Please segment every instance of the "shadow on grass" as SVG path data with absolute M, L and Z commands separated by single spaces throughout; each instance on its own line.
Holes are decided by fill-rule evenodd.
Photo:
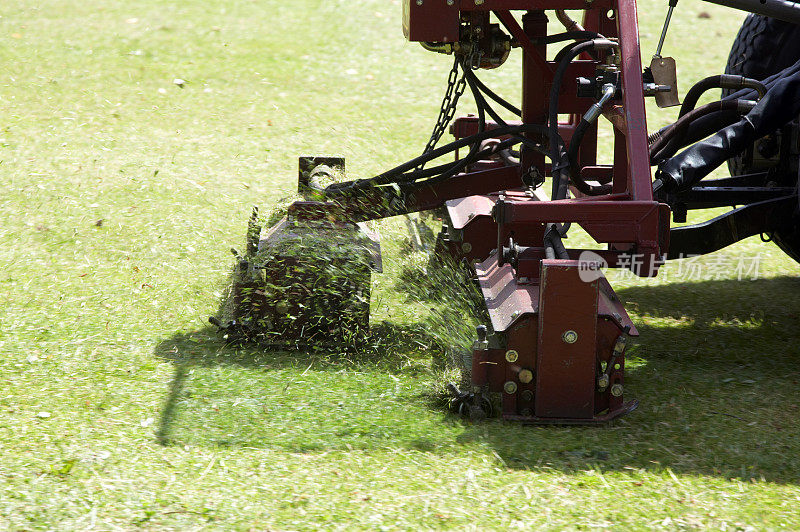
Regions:
M 159 343 L 154 351 L 155 356 L 174 363 L 175 371 L 157 430 L 157 440 L 165 445 L 175 441 L 190 441 L 213 444 L 270 445 L 299 450 L 325 448 L 317 442 L 307 446 L 302 436 L 271 438 L 262 430 L 251 430 L 246 437 L 229 438 L 228 433 L 251 423 L 254 404 L 262 407 L 255 417 L 262 417 L 277 405 L 280 412 L 270 418 L 269 423 L 280 423 L 281 418 L 296 424 L 311 423 L 311 429 L 318 424 L 310 407 L 315 404 L 323 407 L 348 403 L 348 394 L 361 399 L 363 395 L 371 395 L 370 386 L 379 387 L 388 380 L 395 382 L 399 376 L 411 381 L 420 375 L 443 371 L 447 365 L 445 349 L 437 344 L 438 340 L 421 326 L 401 326 L 386 321 L 372 326 L 370 334 L 358 344 L 339 348 L 327 345 L 304 349 L 253 344 L 235 345 L 226 343 L 213 327 L 173 336 Z M 230 397 L 246 399 L 239 403 L 220 407 Z M 363 382 L 353 382 L 353 375 L 363 375 Z M 363 436 L 365 431 L 356 431 L 354 436 Z M 299 411 L 307 408 L 307 416 Z
M 226 347 L 208 330 L 172 338 L 159 344 L 157 355 L 175 362 L 176 374 L 162 416 L 159 434 L 160 442 L 273 447 L 296 452 L 322 452 L 331 450 L 403 448 L 443 454 L 490 448 L 509 468 L 532 469 L 550 468 L 567 472 L 596 468 L 603 471 L 670 470 L 677 473 L 790 483 L 800 483 L 800 408 L 797 401 L 800 376 L 800 279 L 780 278 L 755 281 L 716 281 L 623 289 L 619 292 L 638 323 L 642 339 L 630 350 L 626 394 L 642 401 L 637 412 L 603 427 L 533 427 L 493 420 L 474 425 L 446 413 L 431 391 L 430 343 L 422 328 L 403 328 L 387 324 L 380 326 L 388 339 L 381 350 L 369 353 L 265 352 L 257 348 L 235 349 Z
M 503 422 L 468 426 L 459 438 L 460 443 L 478 442 L 490 445 L 509 467 L 523 468 L 548 467 L 571 471 L 597 467 L 602 470 L 669 469 L 678 473 L 800 483 L 800 313 L 800 278 L 777 278 L 754 281 L 718 281 L 631 288 L 618 291 L 640 329 L 641 337 L 629 354 L 631 361 L 626 379 L 626 395 L 640 399 L 640 408 L 628 416 L 601 428 L 567 428 L 519 427 Z

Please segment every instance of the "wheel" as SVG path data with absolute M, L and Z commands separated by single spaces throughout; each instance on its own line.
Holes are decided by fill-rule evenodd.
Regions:
M 743 75 L 752 78 L 761 80 L 794 64 L 800 57 L 800 26 L 786 22 L 750 13 L 745 19 L 734 41 L 728 60 L 725 72 L 729 74 Z
M 800 58 L 800 26 L 760 15 L 750 14 L 745 19 L 734 41 L 725 70 L 727 74 L 741 75 L 760 80 L 776 73 L 796 63 Z M 791 221 L 788 228 L 775 232 L 772 237 L 776 244 L 795 261 L 800 262 L 800 224 Z M 757 171 L 748 164 L 746 157 L 741 155 L 728 160 L 731 175 L 741 175 Z M 723 96 L 730 94 L 732 90 L 723 90 Z

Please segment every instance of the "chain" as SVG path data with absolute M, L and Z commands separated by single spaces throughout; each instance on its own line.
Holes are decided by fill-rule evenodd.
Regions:
M 439 115 L 423 154 L 431 152 L 443 135 L 455 115 L 457 104 L 460 98 L 465 91 L 467 83 L 463 72 L 459 79 L 459 58 L 456 57 L 448 78 L 448 85 L 441 106 Z M 416 170 L 420 170 L 424 167 L 425 163 L 422 163 Z

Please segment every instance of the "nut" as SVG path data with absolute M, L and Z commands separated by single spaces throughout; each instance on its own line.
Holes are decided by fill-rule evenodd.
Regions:
M 570 344 L 574 344 L 578 339 L 578 334 L 573 330 L 568 330 L 564 332 L 562 336 L 562 340 L 566 343 Z
M 519 381 L 525 384 L 526 384 L 530 383 L 533 379 L 533 373 L 531 370 L 527 369 L 523 369 L 519 372 L 518 377 Z
M 611 395 L 615 397 L 619 397 L 623 395 L 623 385 L 619 383 L 615 383 L 611 388 Z
M 609 384 L 609 376 L 604 374 L 599 377 L 597 381 L 598 390 L 602 392 L 603 391 L 604 391 L 608 388 Z
M 533 392 L 530 390 L 524 390 L 521 395 L 521 398 L 525 401 L 532 401 L 534 397 Z
M 518 352 L 515 350 L 508 350 L 505 354 L 505 358 L 507 362 L 512 363 L 516 362 L 518 359 Z
M 471 243 L 467 242 L 463 242 L 461 246 L 463 252 L 465 253 L 469 253 L 472 251 L 472 247 Z
M 515 382 L 511 381 L 507 381 L 504 385 L 503 389 L 504 389 L 505 393 L 509 394 L 513 394 L 516 393 L 517 389 L 517 385 Z

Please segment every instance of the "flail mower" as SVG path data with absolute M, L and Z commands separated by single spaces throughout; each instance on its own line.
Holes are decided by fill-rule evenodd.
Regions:
M 627 268 L 640 277 L 654 277 L 666 260 L 713 252 L 749 236 L 764 234 L 794 258 L 800 260 L 800 222 L 798 218 L 798 115 L 800 111 L 800 5 L 781 0 L 716 0 L 712 2 L 751 12 L 735 41 L 726 73 L 704 78 L 679 99 L 674 59 L 660 55 L 676 0 L 670 0 L 659 45 L 647 69 L 641 63 L 635 0 L 403 0 L 403 29 L 407 39 L 454 60 L 447 90 L 433 133 L 421 156 L 368 179 L 346 180 L 344 159 L 333 157 L 300 157 L 299 190 L 305 199 L 290 204 L 283 218 L 262 223 L 256 211 L 250 223 L 245 250 L 237 256 L 228 320 L 212 319 L 230 338 L 273 341 L 322 341 L 359 333 L 368 327 L 370 274 L 381 267 L 379 238 L 364 222 L 421 211 L 440 210 L 444 221 L 435 252 L 466 264 L 485 301 L 487 321 L 477 328 L 468 383 L 451 387 L 455 405 L 463 411 L 491 415 L 494 403 L 504 419 L 540 424 L 598 424 L 632 411 L 638 403 L 624 398 L 625 350 L 638 330 L 602 272 L 603 268 Z M 505 64 L 513 47 L 522 49 L 522 93 L 519 107 L 497 95 L 477 75 Z M 658 131 L 648 132 L 645 111 L 646 97 L 653 97 L 659 106 L 679 108 L 677 121 Z M 597 163 L 599 120 L 613 124 L 613 164 Z M 688 210 L 730 207 L 726 213 L 701 223 L 670 228 L 671 220 L 685 223 Z M 594 249 L 569 249 L 563 240 L 576 224 L 600 245 Z M 455 118 L 456 102 L 468 88 L 474 97 L 478 114 Z M 722 99 L 697 107 L 704 92 L 722 89 Z M 726 162 L 733 175 L 720 179 L 703 179 Z M 558 18 L 565 30 L 548 34 L 548 15 Z M 498 105 L 519 119 L 505 121 L 495 109 Z M 581 10 L 583 17 L 579 24 L 564 10 Z M 456 140 L 440 145 L 447 127 Z

